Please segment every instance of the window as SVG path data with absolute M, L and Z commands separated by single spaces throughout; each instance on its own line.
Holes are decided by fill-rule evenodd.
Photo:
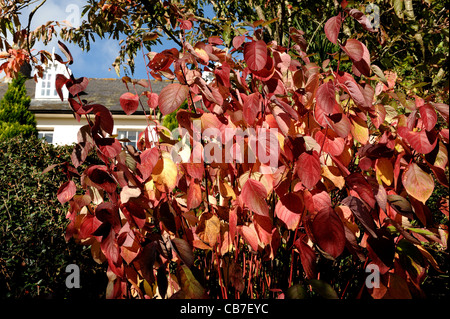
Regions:
M 131 145 L 137 148 L 137 144 L 139 133 L 138 131 L 126 130 L 118 130 L 117 132 L 119 141 L 121 139 L 127 139 L 131 142 L 122 142 L 126 145 Z
M 49 99 L 58 98 L 58 94 L 57 94 L 55 86 L 55 82 L 57 70 L 57 66 L 51 63 L 45 68 L 43 76 L 41 79 L 38 79 L 38 83 L 36 87 L 36 97 L 43 99 Z
M 39 131 L 38 134 L 38 138 L 40 139 L 44 139 L 46 143 L 52 144 L 53 142 L 53 131 Z

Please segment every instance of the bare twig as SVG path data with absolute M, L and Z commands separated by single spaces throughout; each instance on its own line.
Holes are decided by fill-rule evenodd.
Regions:
M 27 50 L 30 57 L 31 58 L 30 41 L 30 28 L 32 19 L 37 10 L 47 1 L 45 0 L 44 0 L 30 12 L 28 20 L 27 29 Z

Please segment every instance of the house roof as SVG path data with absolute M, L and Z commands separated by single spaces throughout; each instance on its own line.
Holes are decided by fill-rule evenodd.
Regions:
M 122 109 L 119 102 L 120 96 L 124 93 L 128 91 L 126 86 L 121 79 L 103 79 L 89 78 L 89 83 L 85 91 L 86 94 L 81 95 L 81 99 L 96 104 L 101 104 L 110 109 L 111 113 L 116 114 L 125 114 Z M 53 113 L 57 114 L 73 112 L 68 102 L 57 99 L 50 99 L 46 100 L 40 99 L 35 99 L 35 88 L 36 84 L 33 79 L 30 79 L 25 82 L 28 96 L 30 96 L 32 100 L 29 110 L 35 113 Z M 152 92 L 158 93 L 167 85 L 171 83 L 170 81 L 151 81 Z M 0 83 L 0 99 L 3 97 L 9 85 L 5 83 Z M 138 94 L 140 94 L 149 89 L 136 84 L 135 88 Z M 134 114 L 139 115 L 145 114 L 140 107 Z M 133 94 L 135 92 L 132 84 L 128 82 L 128 87 Z M 144 104 L 147 112 L 148 110 L 145 100 L 141 100 Z

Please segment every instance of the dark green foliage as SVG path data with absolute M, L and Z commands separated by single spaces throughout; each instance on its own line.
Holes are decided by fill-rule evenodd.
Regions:
M 163 125 L 171 131 L 176 128 L 178 128 L 178 122 L 176 118 L 176 111 L 165 116 L 163 120 Z M 186 101 L 181 104 L 180 109 L 188 109 L 188 106 L 187 101 Z
M 27 94 L 25 86 L 25 77 L 19 74 L 17 78 L 13 79 L 11 83 L 8 85 L 8 89 L 3 97 L 0 101 L 0 140 L 11 138 L 18 135 L 22 135 L 26 137 L 32 136 L 37 134 L 36 127 L 36 120 L 34 114 L 28 110 L 30 105 L 31 99 Z
M 62 207 L 55 196 L 60 184 L 65 181 L 65 175 L 61 173 L 59 166 L 48 173 L 42 174 L 43 170 L 51 164 L 57 164 L 69 159 L 73 146 L 57 147 L 44 143 L 35 137 L 28 138 L 16 137 L 8 140 L 0 141 L 0 299 L 9 298 L 24 298 L 28 297 L 39 298 L 100 298 L 104 293 L 104 288 L 107 281 L 104 267 L 93 262 L 89 246 L 80 246 L 71 241 L 67 243 L 64 238 L 67 221 L 65 217 L 68 204 Z M 65 272 L 66 266 L 73 263 L 80 267 L 80 289 L 68 289 L 65 284 L 65 279 L 69 274 Z

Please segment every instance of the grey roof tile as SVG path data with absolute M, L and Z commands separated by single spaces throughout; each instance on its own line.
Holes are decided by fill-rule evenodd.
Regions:
M 121 79 L 104 79 L 90 78 L 89 83 L 85 91 L 86 94 L 80 95 L 81 99 L 87 100 L 89 103 L 101 104 L 109 108 L 112 113 L 119 114 L 125 114 L 122 109 L 119 102 L 120 96 L 124 93 L 128 91 L 126 86 Z M 36 113 L 70 113 L 73 111 L 67 101 L 61 101 L 60 99 L 44 100 L 35 100 L 35 83 L 33 79 L 26 80 L 27 93 L 32 99 L 30 107 L 30 110 Z M 152 92 L 158 93 L 166 86 L 172 82 L 170 81 L 151 81 Z M 8 84 L 4 83 L 0 83 L 0 100 L 7 90 Z M 143 87 L 140 85 L 135 85 L 137 93 L 140 94 L 149 89 Z M 132 84 L 128 82 L 128 87 L 133 94 L 135 91 Z M 141 107 L 133 114 L 143 114 Z M 146 100 L 142 99 L 143 104 L 147 112 L 146 104 Z

